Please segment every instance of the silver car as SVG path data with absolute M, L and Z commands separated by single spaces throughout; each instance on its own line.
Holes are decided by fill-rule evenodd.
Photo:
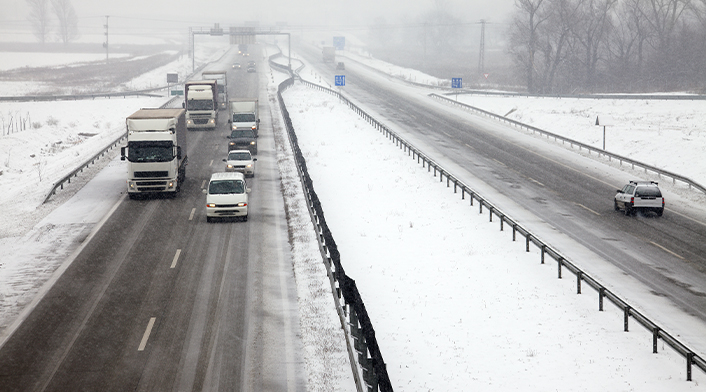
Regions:
M 255 173 L 255 166 L 254 162 L 258 159 L 254 158 L 249 150 L 231 150 L 228 154 L 227 158 L 222 160 L 226 163 L 225 172 L 241 172 L 247 177 L 254 177 Z

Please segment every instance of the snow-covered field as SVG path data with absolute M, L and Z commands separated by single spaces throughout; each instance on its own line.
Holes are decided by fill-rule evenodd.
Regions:
M 0 58 L 2 58 L 2 62 L 0 62 L 0 71 L 26 67 L 31 63 L 31 67 L 40 67 L 64 65 L 75 63 L 81 63 L 99 61 L 105 61 L 105 54 L 95 53 L 74 53 L 70 54 L 49 52 L 45 53 L 39 52 L 0 52 Z M 119 58 L 129 56 L 124 53 L 111 53 L 110 58 Z
M 537 252 L 525 253 L 522 244 L 512 243 L 507 232 L 503 233 L 472 209 L 331 96 L 298 86 L 284 94 L 329 224 L 337 241 L 346 272 L 356 280 L 372 319 L 396 391 L 463 391 L 467 390 L 676 391 L 705 390 L 706 376 L 696 369 L 693 382 L 685 383 L 685 360 L 660 344 L 659 354 L 651 354 L 651 336 L 637 326 L 629 333 L 622 332 L 622 314 L 612 308 L 597 313 L 594 295 L 576 295 L 573 280 L 556 280 L 553 264 L 539 266 Z M 58 167 L 68 171 L 101 146 L 99 137 L 108 140 L 123 127 L 124 118 L 137 108 L 153 103 L 121 99 L 96 101 L 100 108 L 88 107 L 86 101 L 58 103 L 0 103 L 0 113 L 31 113 L 31 122 L 41 122 L 41 127 L 0 137 L 0 187 L 14 190 L 19 182 L 26 185 L 20 194 L 0 193 L 0 330 L 5 329 L 67 256 L 116 201 L 124 184 L 124 165 L 113 158 L 97 178 L 107 194 L 93 193 L 84 200 L 64 199 L 61 192 L 46 205 L 41 204 L 48 186 L 59 177 Z M 544 118 L 552 113 L 533 114 L 528 99 L 515 98 L 498 104 L 498 108 L 516 107 L 525 120 Z M 575 101 L 563 111 L 581 113 L 597 110 L 612 114 L 613 102 L 589 102 Z M 695 113 L 674 105 L 670 116 L 681 121 L 706 114 L 706 107 Z M 672 151 L 684 151 L 684 138 L 673 137 L 659 142 Z M 574 127 L 567 116 L 547 122 L 564 124 L 555 133 Z M 706 142 L 700 135 L 688 141 L 703 151 Z M 164 79 L 162 71 L 152 76 L 154 83 Z M 659 128 L 671 127 L 666 114 Z M 304 255 L 293 254 L 294 263 L 302 262 Z M 0 95 L 12 95 L 0 83 Z M 586 117 L 576 116 L 576 124 L 585 123 Z M 334 126 L 339 138 L 329 137 Z M 41 221 L 54 209 L 53 218 Z M 367 159 L 360 159 L 359 151 L 365 151 Z M 671 158 L 666 152 L 657 159 Z M 57 214 L 67 207 L 71 213 Z

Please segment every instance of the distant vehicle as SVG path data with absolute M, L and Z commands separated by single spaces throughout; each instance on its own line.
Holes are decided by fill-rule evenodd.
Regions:
M 665 201 L 658 186 L 658 183 L 653 181 L 631 181 L 622 188 L 618 190 L 614 198 L 614 208 L 617 212 L 623 208 L 625 215 L 635 215 L 637 211 L 648 212 L 655 212 L 658 216 L 662 216 L 664 211 Z
M 207 222 L 211 222 L 215 219 L 222 218 L 240 218 L 246 222 L 248 218 L 248 194 L 251 188 L 248 188 L 243 174 L 238 172 L 221 172 L 212 174 L 207 189 L 202 190 L 206 195 L 206 212 Z
M 327 46 L 322 48 L 322 54 L 323 62 L 335 62 L 335 47 L 331 46 Z
M 248 66 L 247 68 L 247 72 L 250 73 L 256 73 L 257 71 L 256 72 L 256 67 L 254 66 Z
M 244 130 L 233 130 L 228 138 L 229 140 L 228 147 L 228 151 L 235 150 L 241 150 L 245 149 L 250 151 L 253 154 L 257 154 L 257 142 L 255 134 L 252 129 L 246 129 Z
M 336 68 L 338 70 L 345 70 L 345 66 L 344 62 L 338 62 Z
M 227 74 L 225 70 L 221 70 L 217 71 L 202 71 L 202 78 L 205 80 L 217 80 L 218 101 L 220 110 L 225 110 L 227 107 L 228 98 L 227 89 Z
M 241 69 L 241 64 L 236 62 L 237 63 L 233 63 L 232 68 L 235 69 Z
M 162 193 L 176 195 L 185 179 L 186 175 L 187 155 L 187 145 L 185 109 L 141 109 L 126 118 L 127 138 L 127 146 L 121 148 L 121 160 L 127 160 L 127 190 L 129 197 L 133 199 L 140 195 Z
M 254 162 L 258 159 L 254 158 L 249 150 L 233 150 L 228 153 L 227 158 L 222 160 L 226 163 L 225 172 L 241 172 L 247 177 L 254 177 L 255 173 L 255 166 Z
M 254 61 L 249 61 L 247 65 L 250 66 L 254 67 L 256 66 L 256 62 Z

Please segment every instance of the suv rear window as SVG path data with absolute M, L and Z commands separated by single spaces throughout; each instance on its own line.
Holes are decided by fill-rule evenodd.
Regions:
M 648 187 L 637 187 L 635 194 L 636 197 L 662 197 L 661 193 L 658 187 L 650 186 Z

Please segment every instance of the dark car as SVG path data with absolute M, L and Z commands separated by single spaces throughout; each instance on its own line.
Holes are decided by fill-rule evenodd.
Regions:
M 228 147 L 228 151 L 235 150 L 249 150 L 253 154 L 257 154 L 257 142 L 255 134 L 252 129 L 245 129 L 243 130 L 233 130 L 228 138 L 229 140 Z
M 247 68 L 247 72 L 250 73 L 254 73 L 256 72 L 256 68 L 253 66 L 248 66 Z
M 345 70 L 345 66 L 344 62 L 338 62 L 336 68 L 338 70 Z
M 232 68 L 235 69 L 239 69 L 241 68 L 241 64 L 236 62 L 237 63 L 233 63 Z

